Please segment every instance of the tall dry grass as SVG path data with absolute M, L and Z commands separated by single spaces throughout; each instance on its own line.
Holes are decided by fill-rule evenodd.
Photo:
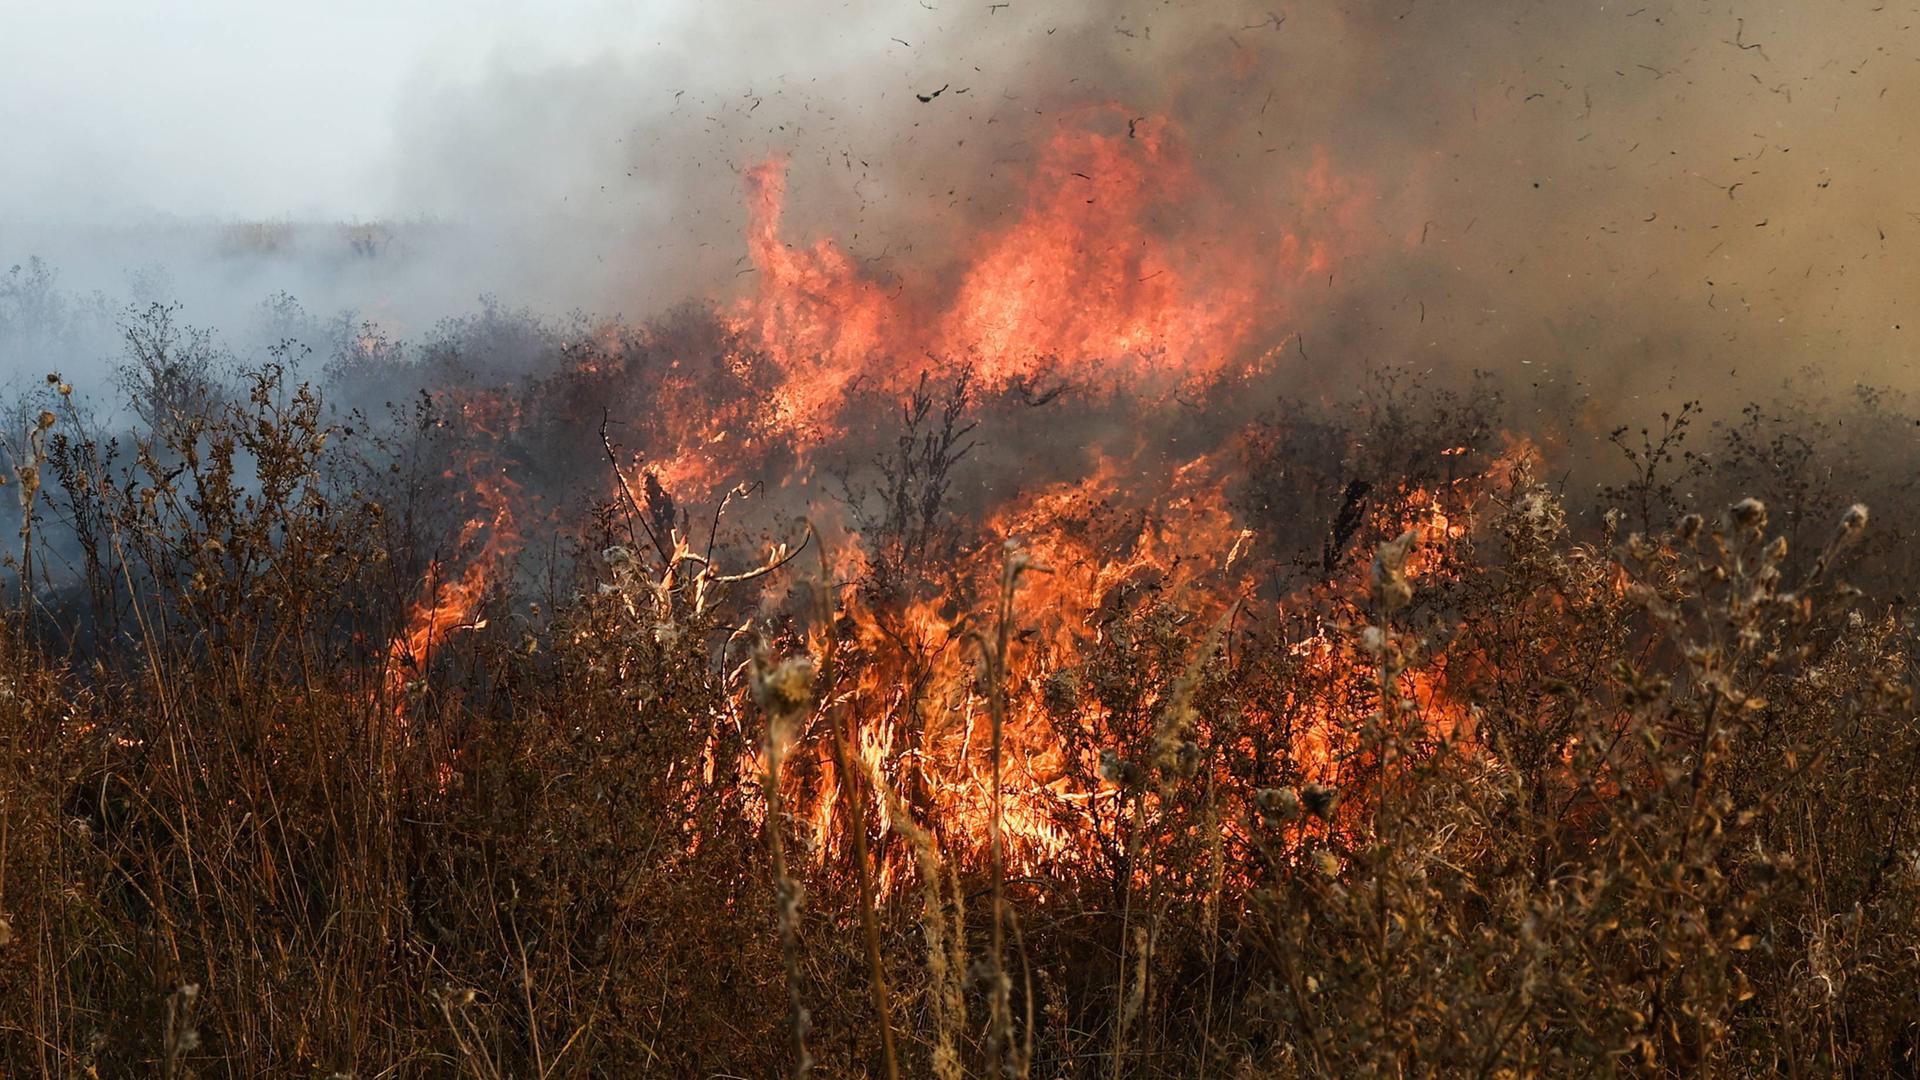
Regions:
M 674 574 L 622 530 L 659 506 L 607 507 L 564 575 L 523 575 L 403 689 L 383 677 L 387 646 L 460 507 L 421 448 L 453 437 L 432 402 L 389 423 L 341 412 L 275 361 L 230 382 L 177 362 L 173 338 L 126 384 L 142 401 L 132 432 L 110 433 L 56 378 L 8 437 L 10 490 L 24 493 L 13 605 L 0 638 L 0 1062 L 8 1075 L 330 1076 L 829 1075 L 1116 1077 L 1427 1074 L 1902 1075 L 1920 1050 L 1920 789 L 1905 581 L 1909 504 L 1847 509 L 1851 492 L 1824 489 L 1794 435 L 1809 419 L 1760 409 L 1720 430 L 1724 453 L 1672 484 L 1674 431 L 1621 442 L 1641 455 L 1594 510 L 1522 468 L 1486 490 L 1471 532 L 1408 572 L 1418 539 L 1345 513 L 1358 474 L 1378 493 L 1490 449 L 1497 428 L 1477 399 L 1392 392 L 1313 422 L 1274 423 L 1249 441 L 1241 504 L 1314 586 L 1292 618 L 1201 620 L 1148 590 L 1112 599 L 1107 631 L 1033 689 L 1007 676 L 1027 619 L 1018 553 L 980 607 L 968 653 L 997 739 L 1017 695 L 1038 695 L 1064 742 L 1098 761 L 1120 809 L 1086 837 L 1086 857 L 1039 874 L 1008 873 L 995 810 L 985 859 L 964 858 L 907 771 L 847 761 L 848 681 L 871 661 L 838 629 L 845 614 L 796 562 L 757 579 L 813 590 L 751 644 L 721 572 L 682 558 Z M 870 538 L 896 580 L 864 583 L 868 599 L 911 593 L 916 557 L 952 540 L 941 506 L 970 428 L 923 403 L 890 484 Z M 848 852 L 821 860 L 780 792 L 823 738 L 839 747 Z M 1350 716 L 1331 774 L 1304 749 L 1306 717 Z M 1333 529 L 1344 551 L 1374 553 L 1364 580 L 1326 573 Z M 1337 664 L 1308 662 L 1294 645 L 1331 626 Z M 877 889 L 873 867 L 900 851 L 905 886 Z M 1434 685 L 1471 718 L 1472 737 L 1442 721 Z

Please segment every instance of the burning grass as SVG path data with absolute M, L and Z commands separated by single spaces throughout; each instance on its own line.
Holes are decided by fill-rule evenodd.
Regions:
M 502 500 L 531 508 L 529 463 L 407 469 L 429 447 L 509 446 L 452 399 L 384 424 L 341 418 L 270 364 L 233 394 L 195 394 L 195 414 L 153 410 L 129 441 L 103 440 L 60 386 L 14 460 L 37 509 L 16 565 L 43 584 L 9 621 L 4 701 L 4 1050 L 11 1073 L 731 1074 L 1137 1076 L 1418 1071 L 1884 1071 L 1911 1061 L 1916 893 L 1910 626 L 1875 569 L 1874 533 L 1903 526 L 1840 507 L 1813 538 L 1789 546 L 1771 505 L 1719 496 L 1630 533 L 1625 512 L 1572 514 L 1531 450 L 1447 393 L 1408 391 L 1227 433 L 1192 460 L 1096 457 L 1078 479 L 1036 484 L 974 517 L 956 491 L 990 438 L 1033 406 L 960 383 L 914 389 L 874 464 L 842 469 L 841 519 L 805 527 L 779 513 L 726 530 L 776 501 L 764 491 L 696 509 L 630 472 L 541 588 Z M 752 554 L 762 533 L 804 547 Z
M 1692 403 L 1640 434 L 1614 433 L 1624 468 L 1584 459 L 1553 429 L 1518 436 L 1491 379 L 1449 389 L 1388 372 L 1347 397 L 1288 401 L 1293 351 L 1256 347 L 1274 295 L 1337 258 L 1353 191 L 1319 174 L 1301 181 L 1328 209 L 1255 273 L 1155 209 L 1187 186 L 1176 133 L 1135 118 L 1074 119 L 1040 167 L 1046 193 L 1085 173 L 1096 200 L 1039 195 L 941 288 L 907 281 L 888 292 L 827 240 L 792 249 L 780 234 L 778 168 L 754 172 L 756 293 L 637 326 L 544 323 L 492 307 L 409 348 L 367 329 L 345 335 L 324 379 L 301 380 L 291 348 L 221 379 L 216 351 L 157 307 L 131 322 L 119 428 L 54 376 L 6 444 L 21 524 L 0 681 L 0 1053 L 16 1074 L 1101 1076 L 1770 1072 L 1885 1073 L 1915 1066 L 1920 889 L 1910 617 L 1913 462 L 1892 463 L 1914 423 L 1893 396 L 1750 409 L 1701 437 Z M 435 388 L 407 406 L 354 397 L 398 382 Z M 1570 468 L 1611 484 L 1567 488 Z

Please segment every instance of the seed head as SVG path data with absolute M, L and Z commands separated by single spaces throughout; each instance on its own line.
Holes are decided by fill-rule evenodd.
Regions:
M 1290 787 L 1260 789 L 1255 795 L 1254 801 L 1256 809 L 1262 816 L 1284 822 L 1295 820 L 1300 814 L 1302 805 L 1299 793 Z
M 770 665 L 757 660 L 752 673 L 752 692 L 758 705 L 768 713 L 779 716 L 790 716 L 804 711 L 811 704 L 815 667 L 809 656 L 795 656 Z
M 1382 543 L 1378 548 L 1372 565 L 1371 584 L 1372 599 L 1383 613 L 1390 613 L 1405 607 L 1412 599 L 1412 588 L 1405 575 L 1406 558 L 1421 539 L 1419 528 L 1410 528 L 1393 540 Z
M 1328 820 L 1339 801 L 1339 791 L 1332 786 L 1315 783 L 1308 785 L 1301 790 L 1300 795 L 1301 802 L 1309 813 L 1324 820 Z
M 1377 658 L 1385 653 L 1389 640 L 1386 633 L 1379 627 L 1370 625 L 1362 628 L 1360 635 L 1360 648 L 1370 656 Z
M 1140 770 L 1134 764 L 1123 759 L 1113 749 L 1103 748 L 1100 752 L 1100 760 L 1099 771 L 1102 778 L 1108 782 L 1124 788 L 1137 786 L 1140 780 Z
M 1729 517 L 1733 525 L 1739 528 L 1756 530 L 1763 529 L 1767 522 L 1767 508 L 1761 500 L 1750 497 L 1740 501 L 1729 508 Z
M 1077 675 L 1070 669 L 1060 669 L 1051 673 L 1042 683 L 1042 701 L 1049 713 L 1055 716 L 1070 716 L 1079 709 L 1080 684 Z

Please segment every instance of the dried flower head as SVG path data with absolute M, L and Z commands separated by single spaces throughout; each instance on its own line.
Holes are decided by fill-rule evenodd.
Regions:
M 1057 717 L 1073 715 L 1079 709 L 1080 683 L 1077 674 L 1069 669 L 1059 669 L 1049 674 L 1042 684 L 1042 701 L 1048 712 Z
M 1339 791 L 1332 786 L 1316 783 L 1305 786 L 1300 793 L 1301 801 L 1309 813 L 1324 820 L 1329 819 L 1339 800 Z
M 1284 822 L 1289 822 L 1297 819 L 1301 812 L 1302 804 L 1299 793 L 1290 787 L 1260 789 L 1255 794 L 1254 803 L 1256 809 L 1262 816 Z
M 756 656 L 751 675 L 751 690 L 757 704 L 768 713 L 777 716 L 793 716 L 806 710 L 812 702 L 815 667 L 811 658 L 803 655 L 784 659 L 776 663 L 767 663 L 765 656 Z
M 1405 564 L 1410 553 L 1419 543 L 1421 536 L 1419 528 L 1410 528 L 1393 540 L 1382 543 L 1376 550 L 1371 573 L 1371 596 L 1376 606 L 1384 613 L 1391 613 L 1405 607 L 1412 599 L 1412 588 L 1406 577 Z
M 1104 747 L 1100 752 L 1099 772 L 1103 780 L 1123 788 L 1138 786 L 1142 777 L 1138 766 L 1120 757 L 1116 751 Z
M 1730 507 L 1728 513 L 1730 522 L 1737 528 L 1757 531 L 1765 528 L 1767 521 L 1767 508 L 1760 499 L 1748 497 Z

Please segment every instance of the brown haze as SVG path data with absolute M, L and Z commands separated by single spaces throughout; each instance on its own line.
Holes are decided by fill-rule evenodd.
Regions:
M 740 287 L 743 170 L 771 154 L 791 154 L 792 237 L 836 236 L 877 277 L 901 265 L 938 265 L 959 236 L 1004 216 L 1054 117 L 1092 102 L 1176 120 L 1223 199 L 1207 209 L 1261 231 L 1285 222 L 1293 195 L 1287 176 L 1322 151 L 1338 174 L 1372 187 L 1365 261 L 1347 264 L 1293 325 L 1322 364 L 1390 361 L 1447 368 L 1486 367 L 1615 399 L 1653 390 L 1686 394 L 1811 365 L 1827 379 L 1900 381 L 1920 263 L 1907 254 L 1920 229 L 1908 182 L 1918 152 L 1908 136 L 1920 89 L 1909 42 L 1914 14 L 1892 5 L 1418 3 L 1294 7 L 1097 5 L 1101 10 L 946 4 L 785 16 L 732 7 L 706 17 L 664 69 L 635 64 L 523 74 L 424 96 L 405 127 L 401 189 L 409 200 L 441 199 L 471 220 L 575 213 L 596 238 L 579 252 L 565 226 L 540 243 L 544 219 L 528 222 L 522 255 L 568 284 L 589 280 L 586 306 L 638 315 L 695 294 Z M 1308 385 L 1323 374 L 1310 358 L 1296 374 Z

